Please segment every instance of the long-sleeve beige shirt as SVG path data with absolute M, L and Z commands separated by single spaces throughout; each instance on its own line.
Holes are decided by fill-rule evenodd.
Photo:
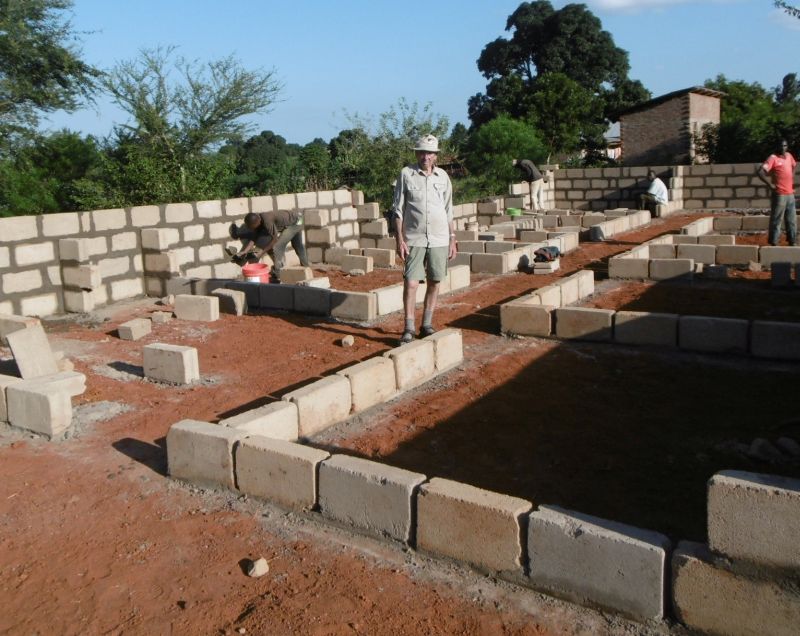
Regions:
M 401 218 L 404 238 L 409 247 L 448 247 L 450 242 L 450 228 L 453 217 L 452 204 L 452 185 L 446 172 L 438 167 L 434 168 L 431 175 L 427 176 L 418 165 L 404 167 L 396 183 L 392 208 L 397 216 Z

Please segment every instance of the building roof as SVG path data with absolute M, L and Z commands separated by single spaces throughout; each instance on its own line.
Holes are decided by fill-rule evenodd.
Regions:
M 652 108 L 658 105 L 689 93 L 694 93 L 712 97 L 723 98 L 727 93 L 699 86 L 696 86 L 688 88 L 682 89 L 665 94 L 634 106 L 624 110 L 616 114 L 617 120 L 626 115 Z

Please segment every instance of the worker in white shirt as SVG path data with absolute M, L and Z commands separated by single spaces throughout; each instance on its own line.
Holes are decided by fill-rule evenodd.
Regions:
M 655 206 L 661 204 L 667 203 L 668 199 L 668 189 L 662 180 L 656 176 L 655 171 L 650 169 L 647 174 L 647 178 L 650 183 L 647 192 L 643 193 L 639 195 L 639 210 L 649 209 L 653 213 L 655 213 Z

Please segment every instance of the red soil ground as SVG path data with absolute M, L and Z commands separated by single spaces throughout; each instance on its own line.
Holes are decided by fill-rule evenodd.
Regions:
M 366 328 L 285 314 L 224 317 L 212 325 L 171 321 L 134 344 L 114 337 L 116 324 L 163 307 L 133 302 L 85 321 L 46 321 L 51 340 L 88 377 L 86 394 L 75 399 L 76 413 L 100 401 L 123 403 L 132 409 L 100 422 L 83 421 L 69 440 L 49 442 L 6 429 L 0 436 L 0 632 L 12 634 L 204 634 L 225 633 L 282 634 L 562 634 L 663 633 L 666 626 L 645 628 L 542 597 L 410 552 L 332 529 L 313 520 L 228 494 L 195 490 L 167 479 L 164 438 L 171 424 L 184 418 L 214 421 L 274 399 L 298 385 L 394 347 L 402 324 L 397 314 Z M 789 407 L 774 397 L 788 394 L 783 365 L 764 366 L 741 359 L 664 358 L 661 354 L 529 340 L 511 340 L 497 336 L 499 304 L 586 266 L 602 274 L 607 257 L 666 231 L 673 231 L 695 216 L 675 216 L 605 243 L 587 244 L 564 259 L 558 275 L 485 277 L 467 290 L 442 298 L 436 324 L 463 329 L 466 361 L 463 368 L 332 434 L 330 443 L 398 465 L 423 465 L 428 474 L 455 478 L 497 490 L 688 536 L 698 533 L 696 482 L 713 466 L 704 460 L 684 478 L 683 469 L 709 437 L 691 437 L 667 454 L 658 446 L 704 426 L 717 429 L 720 438 L 752 433 L 753 426 L 739 421 L 729 432 L 724 423 L 744 411 L 781 433 L 791 430 Z M 203 382 L 183 389 L 141 380 L 141 346 L 151 342 L 197 346 Z M 674 479 L 689 488 L 687 522 L 669 526 L 669 517 L 682 514 L 670 488 L 661 514 L 653 484 Z M 239 562 L 264 555 L 270 562 L 270 574 L 257 580 L 244 576 Z M 678 397 L 672 381 L 684 377 L 688 396 Z M 337 342 L 345 334 L 355 335 L 355 346 L 343 349 Z M 693 366 L 714 371 L 704 379 L 687 373 Z M 636 483 L 661 455 L 655 475 Z M 699 404 L 706 415 L 687 416 L 687 410 Z M 386 274 L 388 283 L 401 281 L 399 271 Z

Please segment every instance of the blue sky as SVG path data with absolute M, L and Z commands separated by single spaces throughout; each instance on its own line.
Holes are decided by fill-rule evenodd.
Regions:
M 506 17 L 520 4 L 515 0 L 437 0 L 426 3 L 403 3 L 385 0 L 298 0 L 291 2 L 256 0 L 75 0 L 72 19 L 73 27 L 82 33 L 83 58 L 104 70 L 118 61 L 133 59 L 141 49 L 174 44 L 185 58 L 208 60 L 234 54 L 247 67 L 273 68 L 285 89 L 271 112 L 254 119 L 255 131 L 272 130 L 294 143 L 306 143 L 316 137 L 328 140 L 348 125 L 345 112 L 376 116 L 404 97 L 410 102 L 431 103 L 434 111 L 448 116 L 451 125 L 459 121 L 468 124 L 466 100 L 486 87 L 475 63 L 484 45 L 504 34 Z M 620 47 L 629 52 L 632 78 L 641 80 L 654 96 L 699 84 L 722 73 L 728 77 L 775 87 L 787 72 L 800 72 L 800 22 L 773 8 L 772 0 L 588 0 L 588 4 Z M 57 112 L 50 119 L 51 128 L 65 127 L 104 137 L 115 123 L 125 122 L 125 115 L 102 96 L 96 106 L 70 115 Z M 568 2 L 554 1 L 557 9 Z

